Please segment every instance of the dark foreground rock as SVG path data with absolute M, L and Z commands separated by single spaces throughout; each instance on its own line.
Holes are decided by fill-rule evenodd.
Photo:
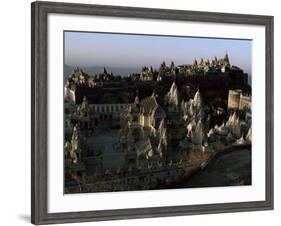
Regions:
M 203 170 L 199 171 L 195 173 L 187 180 L 183 182 L 171 185 L 169 188 L 183 188 L 206 187 L 226 186 L 241 185 L 251 185 L 251 149 L 242 149 L 240 150 L 236 150 L 219 156 L 209 163 L 207 167 Z

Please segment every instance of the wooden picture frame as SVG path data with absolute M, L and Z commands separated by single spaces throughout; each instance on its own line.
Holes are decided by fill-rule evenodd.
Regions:
M 218 13 L 191 11 L 127 7 L 64 3 L 48 2 L 34 2 L 31 6 L 32 17 L 31 21 L 32 29 L 31 41 L 32 45 L 32 57 L 31 61 L 32 75 L 31 83 L 32 90 L 31 94 L 32 130 L 32 148 L 31 159 L 32 165 L 31 218 L 32 224 L 70 223 L 75 222 L 97 221 L 139 218 L 175 216 L 198 214 L 225 213 L 230 212 L 268 210 L 273 209 L 273 102 L 273 16 L 267 16 Z M 265 80 L 266 92 L 266 139 L 266 160 L 266 173 L 265 201 L 256 201 L 214 204 L 190 205 L 124 209 L 110 210 L 88 211 L 53 213 L 48 213 L 48 196 L 47 171 L 48 141 L 47 137 L 48 131 L 48 109 L 47 86 L 48 82 L 47 69 L 48 62 L 47 52 L 48 44 L 47 40 L 48 30 L 48 22 L 47 18 L 50 13 L 55 14 L 90 15 L 109 17 L 138 18 L 179 21 L 188 21 L 217 23 L 236 24 L 258 25 L 265 27 L 266 41 L 266 66 L 266 76 Z

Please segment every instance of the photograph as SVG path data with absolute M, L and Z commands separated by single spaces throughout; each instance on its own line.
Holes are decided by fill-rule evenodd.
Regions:
M 228 186 L 248 186 L 252 184 L 252 123 L 251 100 L 252 39 L 215 38 L 142 34 L 112 33 L 85 31 L 69 31 L 65 30 L 63 34 L 64 44 L 64 56 L 63 75 L 59 75 L 63 81 L 62 91 L 64 94 L 63 109 L 64 146 L 60 148 L 64 158 L 64 194 L 106 192 L 194 188 Z

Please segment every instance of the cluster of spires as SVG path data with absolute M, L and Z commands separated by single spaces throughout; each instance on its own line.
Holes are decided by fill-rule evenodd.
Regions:
M 211 63 L 209 59 L 204 60 L 202 57 L 199 63 L 197 63 L 199 62 L 195 59 L 192 65 L 195 66 L 214 65 L 212 66 L 219 65 L 230 65 L 230 62 L 228 54 L 226 53 L 224 57 L 225 58 L 219 59 L 215 56 L 213 60 L 212 59 Z

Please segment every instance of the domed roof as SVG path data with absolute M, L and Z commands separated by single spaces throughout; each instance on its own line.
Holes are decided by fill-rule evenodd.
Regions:
M 148 97 L 142 100 L 140 104 L 143 110 L 143 113 L 146 114 L 151 114 L 153 110 L 158 104 L 156 98 L 153 96 L 149 96 L 151 97 Z

